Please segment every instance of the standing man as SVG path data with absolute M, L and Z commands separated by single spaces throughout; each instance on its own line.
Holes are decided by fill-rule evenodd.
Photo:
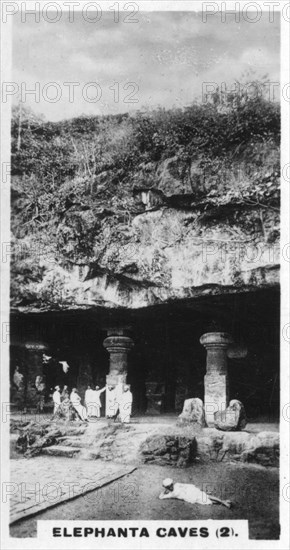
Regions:
M 118 406 L 116 390 L 113 386 L 109 385 L 106 389 L 106 417 L 109 418 L 113 418 L 115 417 L 118 410 Z
M 123 392 L 119 397 L 119 409 L 120 419 L 122 423 L 129 423 L 132 411 L 132 408 L 133 396 L 129 385 L 124 385 Z
M 82 421 L 87 421 L 87 414 L 86 409 L 81 403 L 81 398 L 78 393 L 76 388 L 73 388 L 71 393 L 70 396 L 70 400 L 74 408 L 78 414 Z
M 54 419 L 60 408 L 61 404 L 61 397 L 60 388 L 59 386 L 55 386 L 55 390 L 52 397 L 54 405 L 54 409 L 52 419 Z
M 90 385 L 88 385 L 86 391 L 85 390 L 84 402 L 87 412 L 88 416 L 91 416 L 90 411 L 91 407 L 90 406 L 92 402 L 92 397 L 93 391 Z
M 99 385 L 95 386 L 95 390 L 91 390 L 90 397 L 91 401 L 90 402 L 90 411 L 89 415 L 95 417 L 100 418 L 100 410 L 102 405 L 101 402 L 100 395 L 106 390 L 106 386 L 100 390 Z

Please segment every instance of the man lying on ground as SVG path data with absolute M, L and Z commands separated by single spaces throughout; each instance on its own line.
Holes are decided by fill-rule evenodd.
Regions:
M 197 503 L 198 504 L 206 505 L 217 504 L 221 504 L 227 507 L 227 508 L 231 508 L 232 504 L 229 500 L 225 500 L 225 501 L 211 495 L 208 495 L 192 484 L 174 483 L 172 479 L 166 478 L 162 483 L 164 490 L 159 496 L 159 499 L 167 499 L 172 498 L 182 500 L 189 503 L 193 504 Z

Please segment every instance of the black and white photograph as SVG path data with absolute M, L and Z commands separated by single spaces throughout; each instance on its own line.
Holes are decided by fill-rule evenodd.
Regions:
M 289 36 L 290 6 L 287 2 L 104 2 L 3 2 L 1 8 L 2 52 L 1 87 L 1 212 L 1 358 L 2 508 L 4 549 L 48 548 L 153 549 L 268 548 L 285 549 L 289 543 L 289 340 L 289 101 Z

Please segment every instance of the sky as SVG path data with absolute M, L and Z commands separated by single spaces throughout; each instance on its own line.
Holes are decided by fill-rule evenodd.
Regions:
M 230 87 L 231 83 L 249 71 L 253 71 L 256 79 L 268 74 L 270 82 L 279 82 L 280 33 L 278 16 L 272 24 L 266 14 L 254 24 L 242 19 L 238 24 L 233 17 L 229 16 L 226 23 L 222 22 L 220 15 L 211 16 L 204 24 L 200 13 L 176 12 L 147 12 L 131 15 L 137 22 L 129 23 L 124 20 L 125 13 L 120 13 L 120 21 L 115 23 L 113 12 L 103 12 L 99 21 L 92 23 L 85 20 L 81 13 L 75 13 L 73 24 L 64 13 L 59 22 L 50 23 L 42 19 L 37 23 L 31 18 L 22 23 L 20 17 L 15 17 L 13 28 L 13 80 L 16 84 L 14 98 L 15 103 L 20 99 L 38 113 L 42 113 L 47 120 L 56 121 L 82 115 L 94 115 L 129 112 L 162 106 L 166 108 L 187 106 L 195 99 L 201 99 L 206 88 L 210 90 L 224 82 Z M 27 90 L 36 88 L 36 95 L 26 94 Z

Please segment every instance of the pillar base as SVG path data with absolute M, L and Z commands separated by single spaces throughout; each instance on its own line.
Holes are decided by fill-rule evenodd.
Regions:
M 227 408 L 229 396 L 228 385 L 228 376 L 225 374 L 216 374 L 206 374 L 204 378 L 204 382 L 205 392 L 204 402 L 206 421 L 208 426 L 214 426 L 214 414 L 219 411 L 223 411 Z

